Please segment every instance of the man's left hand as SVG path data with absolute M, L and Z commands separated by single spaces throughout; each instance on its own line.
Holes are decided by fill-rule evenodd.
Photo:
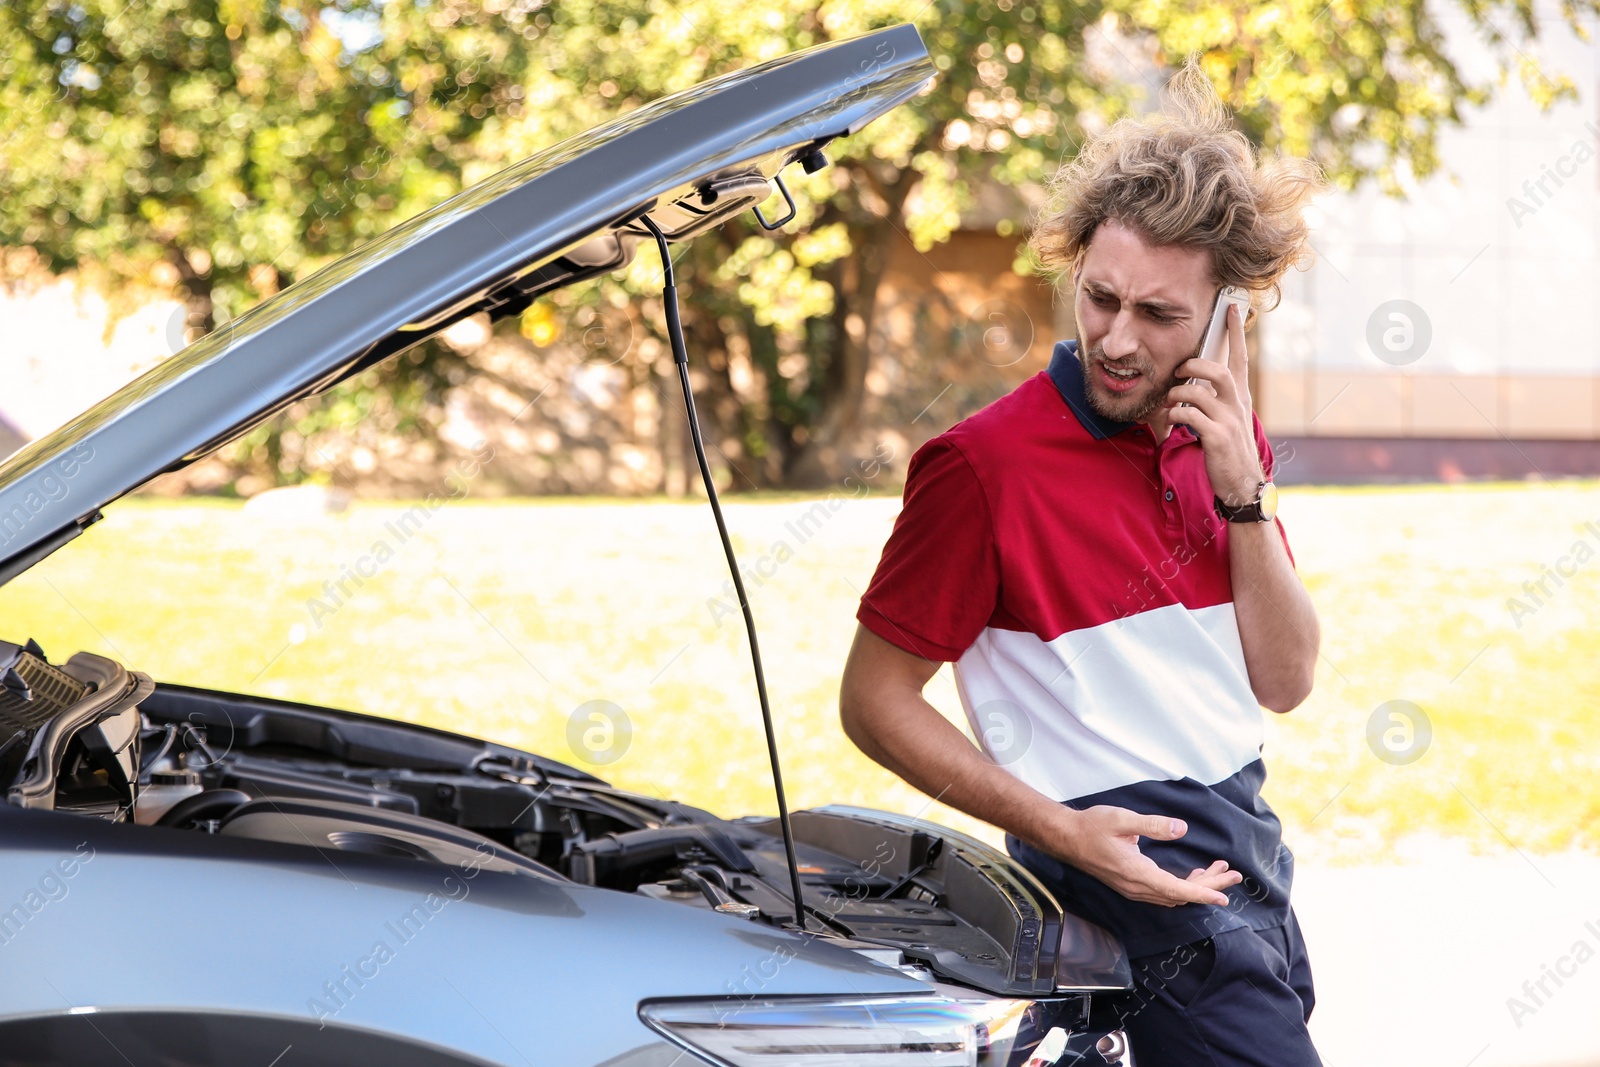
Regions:
M 1258 485 L 1264 478 L 1253 427 L 1252 406 L 1248 383 L 1248 358 L 1240 310 L 1235 304 L 1228 310 L 1225 359 L 1221 363 L 1192 358 L 1179 365 L 1177 372 L 1182 378 L 1202 379 L 1205 384 L 1185 381 L 1169 390 L 1165 404 L 1169 423 L 1186 425 L 1199 438 L 1204 454 L 1208 477 L 1215 494 L 1229 505 L 1242 505 L 1256 499 Z M 1190 406 L 1177 406 L 1186 401 Z

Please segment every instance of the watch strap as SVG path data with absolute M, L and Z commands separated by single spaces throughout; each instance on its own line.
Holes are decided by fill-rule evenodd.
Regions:
M 1255 498 L 1245 504 L 1234 506 L 1227 505 L 1219 496 L 1214 495 L 1214 508 L 1218 516 L 1230 522 L 1262 522 L 1267 521 L 1262 512 L 1261 503 L 1262 492 L 1267 483 L 1264 479 L 1257 485 Z

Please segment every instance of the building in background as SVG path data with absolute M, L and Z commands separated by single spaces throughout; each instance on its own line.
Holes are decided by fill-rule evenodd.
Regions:
M 1439 135 L 1440 171 L 1396 200 L 1368 182 L 1359 192 L 1326 194 L 1311 208 L 1316 262 L 1284 278 L 1282 303 L 1251 333 L 1252 389 L 1258 412 L 1279 457 L 1279 481 L 1293 483 L 1532 478 L 1600 474 L 1600 44 L 1578 40 L 1552 10 L 1540 10 L 1545 30 L 1534 59 L 1542 69 L 1572 78 L 1580 97 L 1540 112 L 1514 78 L 1491 105 Z M 985 317 L 1016 324 L 1012 352 L 1033 341 L 1009 377 L 1011 385 L 1045 366 L 1054 339 L 1072 336 L 1071 304 L 1043 285 L 1004 275 L 1017 241 L 998 232 L 1036 208 L 1038 199 L 989 188 L 950 242 L 921 255 L 904 241 L 885 284 L 902 313 L 933 287 L 979 327 Z M 1470 81 L 1492 77 L 1492 65 L 1460 14 L 1440 10 L 1449 53 Z M 933 384 L 950 389 L 930 411 L 945 427 L 993 398 L 961 389 L 961 375 Z M 1161 85 L 1160 76 L 1135 72 L 1150 87 Z
M 1600 44 L 1574 38 L 1552 9 L 1535 59 L 1542 69 L 1571 77 L 1581 96 L 1541 112 L 1513 78 L 1489 107 L 1470 116 L 1465 127 L 1440 134 L 1441 173 L 1414 185 L 1406 202 L 1373 189 L 1321 197 L 1313 211 L 1317 263 L 1285 278 L 1283 305 L 1262 321 L 1256 405 L 1279 454 L 1284 455 L 1282 482 L 1536 477 L 1600 473 L 1600 131 Z M 1456 16 L 1447 23 L 1447 49 L 1470 81 L 1488 76 L 1490 67 L 1473 35 Z

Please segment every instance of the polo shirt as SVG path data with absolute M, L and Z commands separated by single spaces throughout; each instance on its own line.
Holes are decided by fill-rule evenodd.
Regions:
M 1216 516 L 1199 439 L 1179 424 L 1158 444 L 1146 424 L 1106 419 L 1089 406 L 1074 340 L 1056 344 L 1047 369 L 918 448 L 909 464 L 902 508 L 856 614 L 863 627 L 917 657 L 952 662 L 957 691 L 974 736 L 997 763 L 1045 796 L 1080 809 L 1104 804 L 1185 819 L 1188 833 L 1174 842 L 1140 839 L 1140 847 L 1158 866 L 1179 877 L 1221 858 L 1245 878 L 1226 892 L 1230 905 L 1188 904 L 1172 907 L 1131 901 L 1092 877 L 1008 835 L 1007 849 L 1052 888 L 1066 909 L 1113 931 L 1132 956 L 1148 955 L 1243 925 L 1264 930 L 1287 921 L 1293 857 L 1282 844 L 1280 821 L 1261 797 L 1263 712 L 1250 687 L 1232 597 L 1227 551 L 1228 523 Z M 1263 470 L 1272 477 L 1273 455 L 1258 418 L 1251 416 Z

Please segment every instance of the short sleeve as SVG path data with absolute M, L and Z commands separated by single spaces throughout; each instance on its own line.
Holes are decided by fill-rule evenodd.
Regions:
M 1265 477 L 1270 481 L 1275 481 L 1275 471 L 1276 459 L 1258 416 L 1252 411 L 1254 434 Z M 1281 520 L 1275 517 L 1273 521 L 1283 541 L 1291 566 L 1295 566 L 1294 556 Z
M 957 445 L 938 436 L 919 448 L 909 463 L 902 507 L 856 615 L 859 622 L 874 634 L 912 654 L 934 661 L 956 661 L 977 638 L 993 615 L 999 596 L 999 569 L 991 513 L 979 479 Z

